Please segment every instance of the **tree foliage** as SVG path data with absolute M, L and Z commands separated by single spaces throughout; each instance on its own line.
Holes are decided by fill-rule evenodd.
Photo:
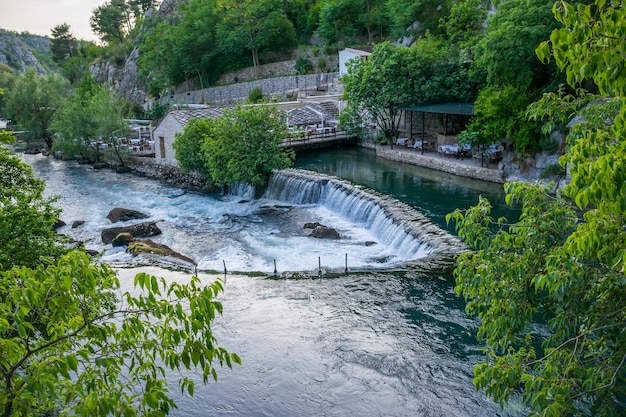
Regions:
M 217 34 L 220 50 L 225 54 L 243 50 L 250 51 L 252 58 L 252 62 L 255 69 L 259 64 L 259 53 L 270 50 L 279 50 L 283 48 L 291 48 L 295 46 L 296 42 L 295 30 L 292 23 L 286 18 L 281 0 L 227 0 L 221 2 L 221 21 L 217 28 Z
M 209 119 L 200 119 L 194 118 L 189 121 L 183 132 L 178 132 L 172 145 L 176 152 L 176 158 L 182 171 L 185 172 L 197 172 L 202 174 L 207 177 L 211 176 L 205 165 L 205 159 L 202 150 L 202 145 L 207 135 L 212 136 L 211 130 L 215 124 Z
M 441 31 L 439 24 L 440 19 L 447 15 L 450 9 L 451 0 L 387 0 L 385 7 L 387 14 L 389 29 L 390 34 L 396 39 L 400 39 L 406 36 L 417 38 L 422 36 L 429 32 L 433 34 L 439 34 Z
M 174 146 L 177 151 L 176 158 L 184 169 L 200 171 L 211 178 L 216 185 L 232 185 L 238 182 L 243 182 L 255 186 L 262 186 L 266 184 L 272 170 L 288 168 L 292 165 L 295 155 L 292 149 L 284 149 L 279 146 L 287 136 L 287 128 L 282 116 L 274 106 L 268 105 L 241 107 L 225 110 L 223 116 L 198 120 L 187 125 L 184 132 L 175 139 Z M 202 162 L 198 157 L 198 145 L 202 154 Z
M 77 46 L 77 40 L 71 32 L 70 24 L 64 23 L 54 27 L 51 31 L 52 39 L 51 38 L 50 48 L 52 53 L 52 57 L 55 62 L 60 63 L 67 59 L 72 57 L 75 53 L 75 50 Z
M 34 267 L 42 262 L 46 258 L 53 258 L 64 252 L 64 238 L 54 231 L 54 226 L 58 219 L 60 212 L 53 204 L 54 200 L 43 196 L 45 184 L 40 180 L 35 178 L 29 165 L 23 162 L 16 156 L 10 153 L 3 145 L 13 142 L 15 138 L 8 131 L 1 131 L 0 136 L 0 271 L 5 271 L 17 265 Z
M 6 110 L 9 116 L 17 122 L 19 129 L 26 131 L 26 137 L 32 139 L 43 139 L 49 149 L 53 146 L 53 136 L 50 127 L 54 115 L 69 90 L 69 85 L 63 77 L 56 75 L 39 76 L 33 68 L 29 68 L 22 74 L 18 75 L 12 88 L 6 92 Z
M 74 94 L 66 99 L 57 113 L 51 126 L 57 136 L 52 150 L 63 152 L 69 158 L 77 157 L 87 162 L 100 162 L 103 156 L 100 144 L 107 144 L 117 152 L 118 159 L 122 162 L 116 135 L 123 136 L 127 125 L 124 119 L 123 107 L 120 99 L 112 92 L 108 88 L 98 85 L 92 77 L 85 76 Z
M 5 417 L 55 414 L 83 416 L 164 416 L 175 407 L 167 381 L 177 380 L 182 394 L 194 395 L 194 381 L 176 372 L 197 368 L 205 384 L 211 379 L 217 379 L 216 367 L 241 362 L 239 357 L 219 346 L 212 332 L 211 325 L 216 316 L 222 312 L 222 305 L 215 299 L 223 288 L 220 279 L 207 285 L 194 276 L 189 283 L 174 283 L 142 273 L 135 276 L 133 292 L 121 294 L 119 281 L 114 271 L 106 265 L 95 263 L 82 251 L 69 249 L 52 228 L 60 211 L 52 205 L 53 200 L 43 197 L 44 183 L 33 176 L 31 168 L 0 146 L 0 414 Z M 9 133 L 0 131 L 0 143 L 14 140 Z
M 550 71 L 554 72 L 554 67 L 543 65 L 537 57 L 534 50 L 539 43 L 549 37 L 552 30 L 556 28 L 558 24 L 551 13 L 551 3 L 543 0 L 505 0 L 498 2 L 496 13 L 489 18 L 485 35 L 477 45 L 475 66 L 477 71 L 482 71 L 486 73 L 487 85 L 496 87 L 510 85 L 522 91 L 541 88 L 554 79 Z
M 94 33 L 98 35 L 103 42 L 108 43 L 123 43 L 127 36 L 131 33 L 146 11 L 155 5 L 156 1 L 152 0 L 111 0 L 94 9 L 90 21 L 90 25 Z
M 383 133 L 386 139 L 393 140 L 397 136 L 400 120 L 398 116 L 402 108 L 425 103 L 436 103 L 450 101 L 472 101 L 475 93 L 467 70 L 459 60 L 458 50 L 452 48 L 448 49 L 444 43 L 436 39 L 428 37 L 420 40 L 409 48 L 394 45 L 387 42 L 376 45 L 372 53 L 367 60 L 353 60 L 348 63 L 348 74 L 342 77 L 344 88 L 344 97 L 350 110 L 348 114 L 361 119 L 370 118 Z
M 455 272 L 458 292 L 468 299 L 467 310 L 481 319 L 478 335 L 486 344 L 486 359 L 475 367 L 475 385 L 503 404 L 517 391 L 535 415 L 553 416 L 583 414 L 614 416 L 623 415 L 626 410 L 626 272 L 626 141 L 624 125 L 626 118 L 626 92 L 623 75 L 624 61 L 610 59 L 626 52 L 626 13 L 621 2 L 598 1 L 575 7 L 559 0 L 553 10 L 557 19 L 565 28 L 553 31 L 549 41 L 536 50 L 542 60 L 554 59 L 557 65 L 565 70 L 572 88 L 592 80 L 606 97 L 594 101 L 581 97 L 587 105 L 579 112 L 585 122 L 575 124 L 568 136 L 568 153 L 561 158 L 561 163 L 570 167 L 571 181 L 562 192 L 552 195 L 547 188 L 529 184 L 507 184 L 507 203 L 522 205 L 520 220 L 511 225 L 490 217 L 490 204 L 484 199 L 466 212 L 456 211 L 447 217 L 456 221 L 458 233 L 474 250 L 460 255 Z M 577 98 L 560 98 L 553 96 L 534 106 L 533 115 L 553 116 L 550 126 L 563 122 L 563 108 L 581 108 Z
M 196 276 L 187 284 L 169 283 L 164 279 L 142 273 L 135 277 L 136 292 L 119 295 L 119 281 L 114 271 L 106 265 L 93 264 L 84 252 L 73 251 L 54 263 L 36 268 L 18 267 L 0 274 L 0 362 L 3 389 L 0 394 L 0 407 L 5 417 L 40 414 L 51 410 L 82 416 L 166 416 L 175 406 L 164 376 L 183 370 L 198 369 L 205 384 L 211 379 L 217 380 L 216 364 L 230 366 L 241 362 L 240 358 L 220 347 L 212 334 L 211 325 L 216 316 L 222 313 L 222 305 L 215 299 L 222 290 L 222 283 L 218 281 L 204 286 Z M 194 395 L 194 381 L 181 375 L 177 381 L 184 394 Z
M 352 0 L 326 0 L 320 3 L 319 18 L 319 24 L 316 31 L 327 44 L 333 44 L 338 41 L 357 42 L 366 34 L 368 44 L 373 43 L 375 34 L 381 34 L 383 29 L 384 13 L 384 1 L 380 0 L 368 0 L 364 1 Z

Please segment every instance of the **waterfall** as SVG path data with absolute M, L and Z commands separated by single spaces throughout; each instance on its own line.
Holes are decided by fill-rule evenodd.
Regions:
M 287 169 L 274 172 L 268 185 L 265 195 L 266 199 L 282 201 L 298 205 L 314 204 L 323 206 L 347 219 L 368 229 L 395 254 L 404 259 L 415 259 L 417 254 L 452 256 L 461 252 L 464 248 L 463 244 L 456 238 L 433 223 L 423 215 L 408 205 L 388 196 L 354 184 L 340 178 L 309 171 L 296 169 Z

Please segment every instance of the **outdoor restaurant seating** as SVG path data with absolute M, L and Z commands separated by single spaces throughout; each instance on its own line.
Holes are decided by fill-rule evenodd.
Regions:
M 485 160 L 488 162 L 497 162 L 501 160 L 503 155 L 504 148 L 502 145 L 492 144 L 486 148 L 480 151 L 474 153 L 474 158 L 479 159 Z
M 471 150 L 471 145 L 467 144 L 460 146 L 457 144 L 451 145 L 439 145 L 437 151 L 441 154 L 445 156 L 454 156 L 462 159 L 466 156 L 468 156 Z

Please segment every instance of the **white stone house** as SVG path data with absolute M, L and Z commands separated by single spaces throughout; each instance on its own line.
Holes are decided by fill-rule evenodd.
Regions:
M 169 111 L 153 130 L 153 138 L 155 145 L 155 163 L 159 165 L 178 166 L 173 145 L 176 133 L 183 132 L 185 127 L 190 120 L 194 118 L 202 119 L 211 117 L 214 118 L 222 115 L 223 108 L 204 107 L 202 108 L 186 108 Z
M 367 60 L 371 53 L 367 51 L 359 49 L 350 48 L 346 48 L 339 51 L 339 72 L 340 76 L 347 74 L 348 70 L 347 69 L 347 62 L 353 59 L 358 58 L 362 59 Z

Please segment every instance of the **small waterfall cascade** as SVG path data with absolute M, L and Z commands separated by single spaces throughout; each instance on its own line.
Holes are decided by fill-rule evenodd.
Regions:
M 248 199 L 254 198 L 256 190 L 254 186 L 244 182 L 237 182 L 229 187 L 228 194 L 229 194 Z
M 464 250 L 464 246 L 458 239 L 436 225 L 423 215 L 408 205 L 388 196 L 354 184 L 340 178 L 309 171 L 296 169 L 286 169 L 273 173 L 264 197 L 268 199 L 282 201 L 298 205 L 314 204 L 323 206 L 336 213 L 368 229 L 393 252 L 403 259 L 414 259 L 430 255 L 452 256 Z

